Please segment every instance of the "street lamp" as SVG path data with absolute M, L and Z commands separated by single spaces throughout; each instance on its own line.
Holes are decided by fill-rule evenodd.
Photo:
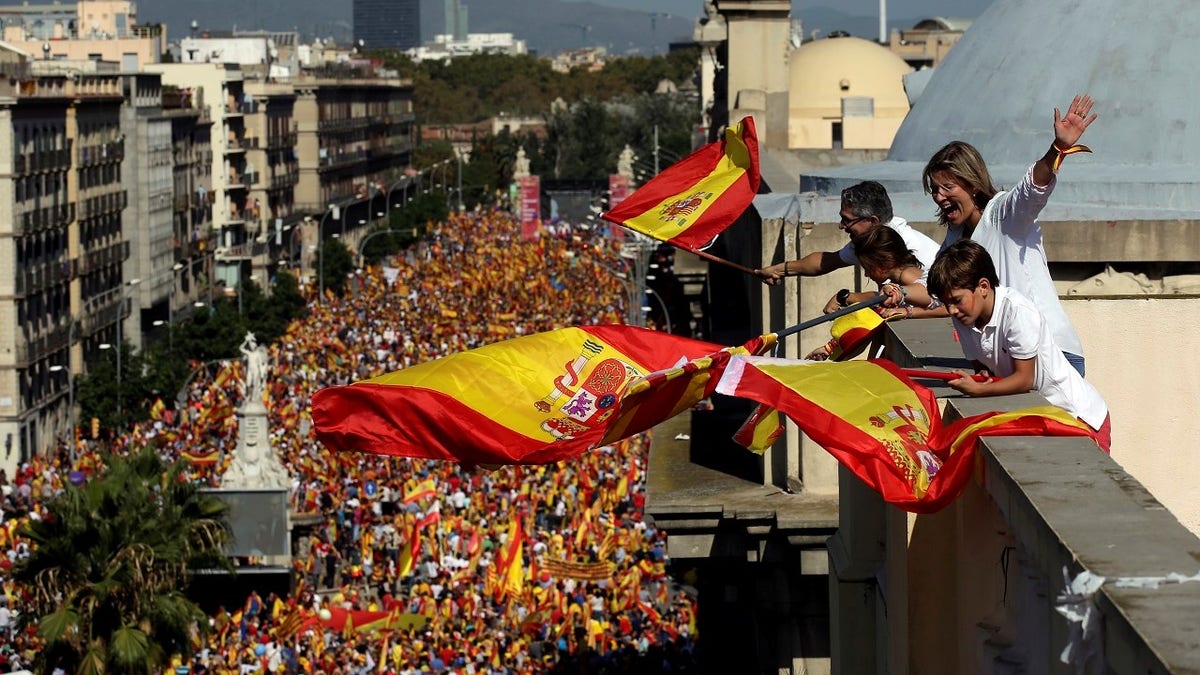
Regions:
M 54 365 L 49 367 L 49 372 L 60 372 L 65 370 L 67 374 L 68 386 L 68 425 L 69 435 L 70 457 L 73 464 L 76 458 L 75 433 L 76 426 L 75 421 L 74 386 L 73 372 L 70 366 L 70 353 L 68 350 L 68 366 Z
M 120 424 L 123 411 L 122 370 L 123 328 L 125 309 L 125 303 L 129 297 L 129 295 L 142 280 L 138 277 L 128 281 L 121 290 L 120 304 L 118 305 L 117 320 L 116 369 L 117 391 L 117 423 Z M 106 343 L 100 345 L 100 349 L 113 348 L 111 344 Z
M 323 269 L 323 231 L 325 219 L 332 213 L 335 218 L 339 218 L 338 207 L 334 204 L 329 204 L 318 225 L 317 238 L 318 270 L 319 285 L 317 301 L 320 305 L 323 301 L 324 290 Z M 344 217 L 343 220 L 342 218 L 344 228 Z
M 652 288 L 647 287 L 645 290 L 646 294 L 656 298 L 663 312 L 666 326 L 666 330 L 669 334 L 673 333 L 673 325 L 670 318 L 668 307 L 660 295 Z M 646 312 L 650 311 L 651 307 L 643 306 L 642 310 Z M 646 279 L 652 279 L 653 277 L 647 275 Z

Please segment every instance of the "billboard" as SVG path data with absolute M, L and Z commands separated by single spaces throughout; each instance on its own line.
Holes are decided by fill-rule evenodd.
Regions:
M 622 174 L 610 174 L 609 179 L 609 195 L 608 206 L 609 210 L 616 208 L 630 193 L 630 177 Z M 625 232 L 624 228 L 613 223 L 610 227 L 610 232 L 613 238 L 619 241 L 624 238 Z
M 288 527 L 288 491 L 280 489 L 212 489 L 208 491 L 226 503 L 230 509 L 229 518 L 232 529 L 232 539 L 225 554 L 232 557 L 291 556 Z
M 519 178 L 519 192 L 520 218 L 522 235 L 525 240 L 535 239 L 541 222 L 540 205 L 540 176 L 532 175 Z

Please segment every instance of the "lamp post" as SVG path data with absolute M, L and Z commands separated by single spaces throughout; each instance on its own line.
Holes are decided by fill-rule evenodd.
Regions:
M 666 330 L 669 334 L 673 333 L 673 325 L 670 318 L 668 307 L 662 297 L 652 288 L 646 286 L 645 290 L 646 294 L 656 298 L 663 312 L 666 326 Z M 643 305 L 642 310 L 646 312 L 650 311 L 651 308 Z
M 117 402 L 117 424 L 120 424 L 123 411 L 123 395 L 122 386 L 123 382 L 122 363 L 123 341 L 123 326 L 125 310 L 125 303 L 129 297 L 129 293 L 133 291 L 137 285 L 141 283 L 141 278 L 135 278 L 128 281 L 121 290 L 120 304 L 118 305 L 117 324 L 116 362 Z M 106 343 L 100 345 L 101 350 L 106 348 Z M 114 346 L 109 344 L 107 348 L 111 348 Z
M 50 372 L 55 372 L 66 371 L 68 387 L 68 417 L 69 455 L 72 463 L 76 460 L 75 431 L 74 379 L 72 369 L 70 365 L 70 351 L 68 351 L 68 363 L 66 366 L 62 365 L 53 365 L 49 367 Z
M 384 215 L 390 225 L 391 195 L 395 190 L 403 182 L 405 193 L 404 202 L 406 205 L 408 198 L 408 189 L 411 179 L 409 176 L 403 176 L 391 185 L 385 194 L 385 211 Z
M 325 219 L 332 213 L 336 219 L 340 216 L 336 213 L 338 209 L 336 205 L 330 203 L 318 224 L 317 239 L 318 271 L 318 276 L 319 282 L 317 303 L 321 304 L 323 300 L 324 283 L 323 274 L 323 231 Z

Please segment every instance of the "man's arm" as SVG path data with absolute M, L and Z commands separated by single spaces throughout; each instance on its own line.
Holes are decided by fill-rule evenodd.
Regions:
M 775 264 L 755 271 L 757 275 L 765 283 L 772 286 L 780 284 L 785 276 L 817 276 L 826 274 L 842 267 L 849 265 L 840 258 L 838 251 L 832 252 L 813 252 L 797 260 Z

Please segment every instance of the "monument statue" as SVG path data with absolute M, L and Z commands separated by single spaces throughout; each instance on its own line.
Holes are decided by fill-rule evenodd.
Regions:
M 258 345 L 254 333 L 247 333 L 240 350 L 245 357 L 245 396 L 238 412 L 239 421 L 238 440 L 232 462 L 222 478 L 223 488 L 264 489 L 290 489 L 291 481 L 271 446 L 267 411 L 263 401 L 268 369 L 268 354 L 265 347 Z
M 526 177 L 530 175 L 530 161 L 527 157 L 524 148 L 520 147 L 517 152 L 514 162 L 513 177 L 518 178 Z
M 634 160 L 634 152 L 627 143 L 619 156 L 617 166 L 617 174 L 631 178 L 634 176 L 633 164 Z

